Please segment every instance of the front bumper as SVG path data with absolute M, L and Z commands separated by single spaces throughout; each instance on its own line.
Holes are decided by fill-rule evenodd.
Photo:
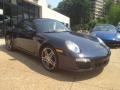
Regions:
M 91 71 L 95 69 L 102 68 L 103 68 L 107 65 L 109 61 L 110 55 L 109 55 L 105 57 L 101 57 L 89 58 L 90 62 L 82 62 L 76 61 L 76 58 L 68 57 L 70 56 L 60 55 L 59 60 L 59 68 L 70 71 L 75 71 L 76 72 L 77 71 L 78 72 Z M 78 61 L 78 58 L 77 59 Z
M 106 40 L 108 41 L 105 41 L 106 45 L 107 45 L 111 47 L 111 46 L 116 47 L 120 47 L 120 40 L 116 41 L 118 40 L 112 40 L 114 41 L 110 40 Z

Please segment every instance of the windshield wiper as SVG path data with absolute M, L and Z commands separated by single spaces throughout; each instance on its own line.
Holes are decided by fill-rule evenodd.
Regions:
M 43 32 L 46 33 L 58 33 L 55 31 L 45 31 L 47 32 Z
M 70 31 L 52 31 L 50 32 L 43 32 L 46 33 L 56 33 L 67 32 L 72 32 Z

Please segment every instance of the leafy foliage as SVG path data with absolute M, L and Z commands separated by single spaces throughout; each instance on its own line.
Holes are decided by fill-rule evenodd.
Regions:
M 60 2 L 57 8 L 55 8 L 55 10 L 69 17 L 70 17 L 71 21 L 71 26 L 73 27 L 70 27 L 74 30 L 85 30 L 85 29 L 89 30 L 95 26 L 97 24 L 111 23 L 111 24 L 115 25 L 119 24 L 117 23 L 120 22 L 120 3 L 115 4 L 114 1 L 115 0 L 105 0 L 104 12 L 104 16 L 103 18 L 99 18 L 94 20 L 95 19 L 91 20 L 90 16 L 91 17 L 92 10 L 91 9 L 91 0 L 62 0 L 64 1 Z
M 114 4 L 114 1 L 112 0 L 105 0 L 105 15 L 109 13 L 108 12 L 113 4 Z
M 90 7 L 91 7 L 90 4 L 90 0 L 63 0 L 63 1 L 59 3 L 58 7 L 54 9 L 61 13 L 65 15 L 70 17 L 71 19 L 71 26 L 79 28 L 78 27 L 78 26 L 82 26 L 86 24 L 90 19 L 90 10 L 91 12 Z
M 108 13 L 107 18 L 108 22 L 114 25 L 115 25 L 119 24 L 117 23 L 120 22 L 120 4 L 116 4 L 118 5 L 112 5 Z

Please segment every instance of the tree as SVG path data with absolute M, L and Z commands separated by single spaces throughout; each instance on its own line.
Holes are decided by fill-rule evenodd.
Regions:
M 62 0 L 64 1 L 60 2 L 57 8 L 55 8 L 55 10 L 65 15 L 70 17 L 71 19 L 71 26 L 73 26 L 73 27 L 80 24 L 81 25 L 83 26 L 84 24 L 85 26 L 86 22 L 87 24 L 90 18 L 90 12 L 91 10 L 90 9 L 91 5 L 90 7 L 91 3 L 90 5 L 90 0 Z
M 106 1 L 105 4 L 105 15 L 104 20 L 106 20 L 106 22 L 114 25 L 117 25 L 120 20 L 120 3 L 115 3 L 114 0 L 104 0 Z
M 48 4 L 48 8 L 52 9 L 52 5 Z
M 114 3 L 114 1 L 112 0 L 105 0 L 105 15 L 109 13 L 107 12 L 109 12 L 111 7 Z
M 114 4 L 116 5 L 112 5 L 108 13 L 107 18 L 108 22 L 114 25 L 115 25 L 119 24 L 117 23 L 120 22 L 120 4 Z

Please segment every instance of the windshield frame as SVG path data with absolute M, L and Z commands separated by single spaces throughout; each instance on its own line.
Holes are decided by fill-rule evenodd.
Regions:
M 94 31 L 117 31 L 115 26 L 111 25 L 96 25 L 93 30 Z
M 70 32 L 71 30 L 65 26 L 64 24 L 62 24 L 62 23 L 56 20 L 52 20 L 52 19 L 35 19 L 33 22 L 34 22 L 37 30 L 37 32 L 41 32 L 41 33 L 53 33 L 54 32 L 54 33 L 59 33 L 59 32 Z M 48 29 L 48 26 L 53 28 L 53 29 Z M 62 28 L 58 30 L 57 28 Z M 58 24 L 58 27 L 57 27 Z M 56 26 L 55 25 L 56 24 Z M 53 24 L 54 23 L 54 24 Z M 51 25 L 51 26 L 50 26 Z M 53 26 L 52 25 L 53 25 Z

